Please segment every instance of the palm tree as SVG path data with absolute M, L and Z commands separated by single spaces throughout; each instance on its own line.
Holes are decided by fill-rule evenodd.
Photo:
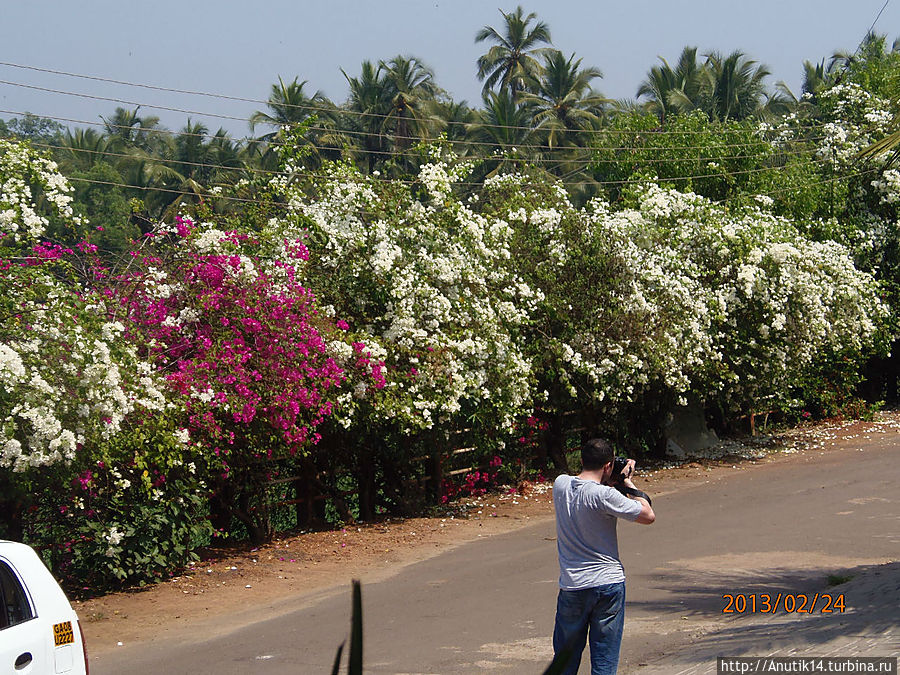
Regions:
M 502 89 L 508 89 L 514 97 L 524 89 L 529 78 L 536 78 L 540 73 L 541 67 L 535 57 L 541 55 L 544 49 L 537 46 L 542 43 L 551 44 L 549 27 L 543 22 L 538 22 L 532 27 L 528 26 L 537 16 L 534 12 L 525 16 L 522 7 L 518 6 L 514 12 L 506 13 L 500 10 L 505 22 L 503 34 L 491 26 L 485 26 L 476 34 L 475 42 L 489 41 L 495 43 L 477 62 L 479 80 L 484 80 L 483 94 L 498 85 Z
M 802 86 L 802 93 L 810 95 L 814 97 L 822 90 L 835 83 L 835 69 L 831 66 L 825 67 L 825 61 L 824 59 L 818 63 L 814 64 L 807 60 L 803 62 L 804 74 L 804 80 Z
M 326 106 L 329 102 L 321 91 L 316 91 L 311 98 L 304 93 L 304 88 L 308 81 L 298 82 L 298 77 L 286 85 L 280 76 L 277 84 L 271 85 L 271 92 L 267 102 L 268 112 L 260 111 L 254 112 L 250 119 L 251 130 L 255 132 L 255 127 L 260 124 L 270 125 L 278 128 L 300 123 L 317 112 L 320 107 Z M 266 140 L 273 139 L 277 131 L 262 137 Z
M 184 182 L 191 182 L 199 186 L 200 181 L 205 182 L 209 174 L 208 164 L 209 150 L 205 140 L 208 135 L 208 128 L 201 122 L 192 124 L 189 118 L 187 123 L 175 139 L 175 164 L 174 169 L 184 177 Z
M 157 152 L 165 142 L 160 138 L 164 134 L 154 133 L 159 127 L 159 118 L 155 116 L 138 116 L 140 105 L 133 110 L 127 110 L 118 106 L 110 118 L 101 117 L 110 141 L 110 147 L 120 152 L 129 150 L 138 149 L 151 153 Z
M 700 90 L 702 106 L 712 119 L 724 121 L 730 119 L 741 120 L 758 113 L 763 105 L 766 93 L 763 81 L 770 73 L 767 67 L 749 58 L 742 52 L 736 50 L 726 57 L 717 52 L 707 53 L 707 61 Z
M 450 100 L 435 102 L 435 113 L 446 137 L 449 141 L 454 142 L 457 154 L 463 154 L 466 150 L 463 144 L 467 137 L 467 131 L 470 125 L 475 121 L 476 113 L 473 109 L 469 107 L 466 101 L 457 102 Z
M 437 96 L 442 91 L 435 85 L 433 72 L 417 58 L 399 55 L 387 61 L 380 61 L 377 66 L 368 60 L 363 62 L 360 77 L 350 77 L 342 70 L 350 88 L 350 96 L 344 107 L 346 113 L 338 123 L 340 128 L 346 130 L 344 145 L 358 161 L 364 161 L 369 172 L 389 161 L 396 167 L 406 164 L 404 152 L 416 141 L 430 138 L 440 125 Z
M 470 127 L 469 134 L 470 140 L 493 144 L 496 150 L 507 150 L 520 146 L 531 145 L 534 141 L 535 131 L 531 123 L 531 115 L 509 92 L 502 90 L 498 92 L 488 91 L 483 98 L 483 109 L 477 111 L 477 120 Z
M 647 108 L 656 114 L 661 122 L 665 122 L 666 116 L 675 112 L 696 107 L 700 85 L 702 67 L 697 61 L 697 47 L 684 47 L 674 70 L 664 58 L 659 57 L 663 65 L 651 67 L 646 80 L 642 82 L 637 91 L 637 97 L 648 97 Z
M 316 91 L 310 98 L 304 91 L 307 81 L 300 82 L 297 77 L 287 85 L 280 76 L 278 82 L 272 85 L 267 105 L 269 112 L 257 111 L 250 118 L 251 131 L 261 124 L 276 127 L 273 131 L 259 137 L 260 144 L 254 144 L 251 153 L 257 155 L 257 161 L 262 167 L 273 169 L 278 166 L 279 156 L 275 149 L 289 139 L 291 143 L 303 148 L 305 155 L 303 159 L 304 165 L 318 166 L 323 156 L 338 160 L 347 139 L 339 132 L 338 109 L 321 91 Z M 308 121 L 312 123 L 300 134 L 285 135 L 284 130 Z
M 240 144 L 235 144 L 224 129 L 220 128 L 210 140 L 206 148 L 206 157 L 211 165 L 209 182 L 234 184 L 242 177 L 240 169 L 245 168 L 242 160 Z
M 395 151 L 401 151 L 408 147 L 415 138 L 424 139 L 428 137 L 429 126 L 433 126 L 437 119 L 429 108 L 437 92 L 433 72 L 418 59 L 399 55 L 388 61 L 380 62 L 379 69 L 385 89 L 384 98 L 389 100 L 389 105 L 381 126 L 385 134 L 391 133 Z
M 388 150 L 382 131 L 382 121 L 386 118 L 390 105 L 387 86 L 382 75 L 382 69 L 374 65 L 371 61 L 366 60 L 362 63 L 360 76 L 352 78 L 342 69 L 340 70 L 349 83 L 350 95 L 345 107 L 351 114 L 346 116 L 346 122 L 340 126 L 348 131 L 349 149 L 358 160 L 365 160 L 370 173 Z
M 92 128 L 85 129 L 77 128 L 74 132 L 67 130 L 63 143 L 63 148 L 60 154 L 62 163 L 67 173 L 75 171 L 88 171 L 96 164 L 107 159 L 110 144 L 109 139 Z
M 533 124 L 546 134 L 547 145 L 551 148 L 562 144 L 574 135 L 568 133 L 591 128 L 599 124 L 602 106 L 609 101 L 592 90 L 591 81 L 602 76 L 602 71 L 593 67 L 580 69 L 581 59 L 575 60 L 575 53 L 567 60 L 559 50 L 553 50 L 545 54 L 545 62 L 541 78 L 533 82 L 531 88 L 533 92 L 522 93 L 520 99 L 533 115 Z

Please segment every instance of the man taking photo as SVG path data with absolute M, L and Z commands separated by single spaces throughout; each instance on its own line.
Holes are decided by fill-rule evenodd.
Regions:
M 621 518 L 642 524 L 652 524 L 656 519 L 649 498 L 635 487 L 631 479 L 636 462 L 630 459 L 617 465 L 612 447 L 605 439 L 591 439 L 582 446 L 582 472 L 576 476 L 562 474 L 554 481 L 553 492 L 560 573 L 557 609 L 553 640 L 554 650 L 557 655 L 565 648 L 572 652 L 564 675 L 576 675 L 587 639 L 590 647 L 591 675 L 615 675 L 624 625 L 625 583 L 624 569 L 619 559 L 616 531 L 617 518 Z

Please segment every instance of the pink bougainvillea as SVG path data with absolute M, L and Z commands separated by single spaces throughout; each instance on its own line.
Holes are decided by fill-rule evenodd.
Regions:
M 340 366 L 329 353 L 327 341 L 343 339 L 346 323 L 325 317 L 317 311 L 314 295 L 301 283 L 296 264 L 309 258 L 307 248 L 298 242 L 285 246 L 286 258 L 269 268 L 277 273 L 268 273 L 253 255 L 256 243 L 248 236 L 234 232 L 220 233 L 221 251 L 211 253 L 192 245 L 197 229 L 189 219 L 179 217 L 171 237 L 156 237 L 151 245 L 157 252 L 133 254 L 134 267 L 125 274 L 114 276 L 105 294 L 126 309 L 126 332 L 163 373 L 185 414 L 190 438 L 205 445 L 222 461 L 226 475 L 235 462 L 282 453 L 296 454 L 320 439 L 316 429 L 333 411 L 338 391 L 352 369 L 377 389 L 385 386 L 383 363 L 373 360 L 363 343 L 352 343 L 356 359 Z

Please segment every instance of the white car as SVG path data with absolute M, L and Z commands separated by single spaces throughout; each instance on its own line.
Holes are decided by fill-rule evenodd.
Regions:
M 68 675 L 88 675 L 87 653 L 77 616 L 59 585 L 34 550 L 24 544 L 0 540 L 0 675 L 51 675 L 64 673 Z

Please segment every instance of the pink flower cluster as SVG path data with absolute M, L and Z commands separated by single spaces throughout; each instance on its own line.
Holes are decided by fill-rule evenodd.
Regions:
M 503 460 L 498 456 L 494 456 L 489 463 L 489 470 L 483 471 L 477 470 L 466 474 L 462 484 L 458 484 L 449 479 L 443 480 L 441 499 L 442 503 L 447 503 L 454 499 L 466 496 L 479 496 L 483 495 L 496 486 L 500 468 Z
M 333 322 L 317 312 L 314 295 L 299 282 L 294 264 L 309 257 L 306 247 L 297 241 L 287 247 L 290 259 L 277 262 L 280 273 L 277 281 L 261 270 L 255 258 L 235 254 L 213 255 L 199 253 L 189 245 L 194 223 L 181 217 L 175 221 L 178 238 L 163 243 L 175 246 L 176 254 L 170 261 L 158 256 L 133 254 L 139 269 L 114 279 L 106 294 L 128 308 L 128 334 L 165 373 L 171 388 L 179 394 L 187 414 L 190 439 L 203 443 L 224 462 L 226 475 L 235 452 L 246 452 L 255 457 L 272 456 L 279 446 L 293 454 L 320 440 L 316 428 L 333 412 L 337 391 L 348 375 L 327 352 L 327 339 L 339 339 L 349 327 L 343 321 Z M 374 361 L 363 343 L 353 343 L 356 370 L 376 388 L 385 387 L 384 363 Z M 257 243 L 248 236 L 232 232 L 226 234 L 226 240 L 252 253 Z M 255 265 L 252 275 L 244 272 L 249 259 Z M 162 282 L 170 288 L 165 294 L 157 291 Z M 160 282 L 158 270 L 164 270 L 167 278 Z M 261 440 L 274 437 L 282 443 Z

